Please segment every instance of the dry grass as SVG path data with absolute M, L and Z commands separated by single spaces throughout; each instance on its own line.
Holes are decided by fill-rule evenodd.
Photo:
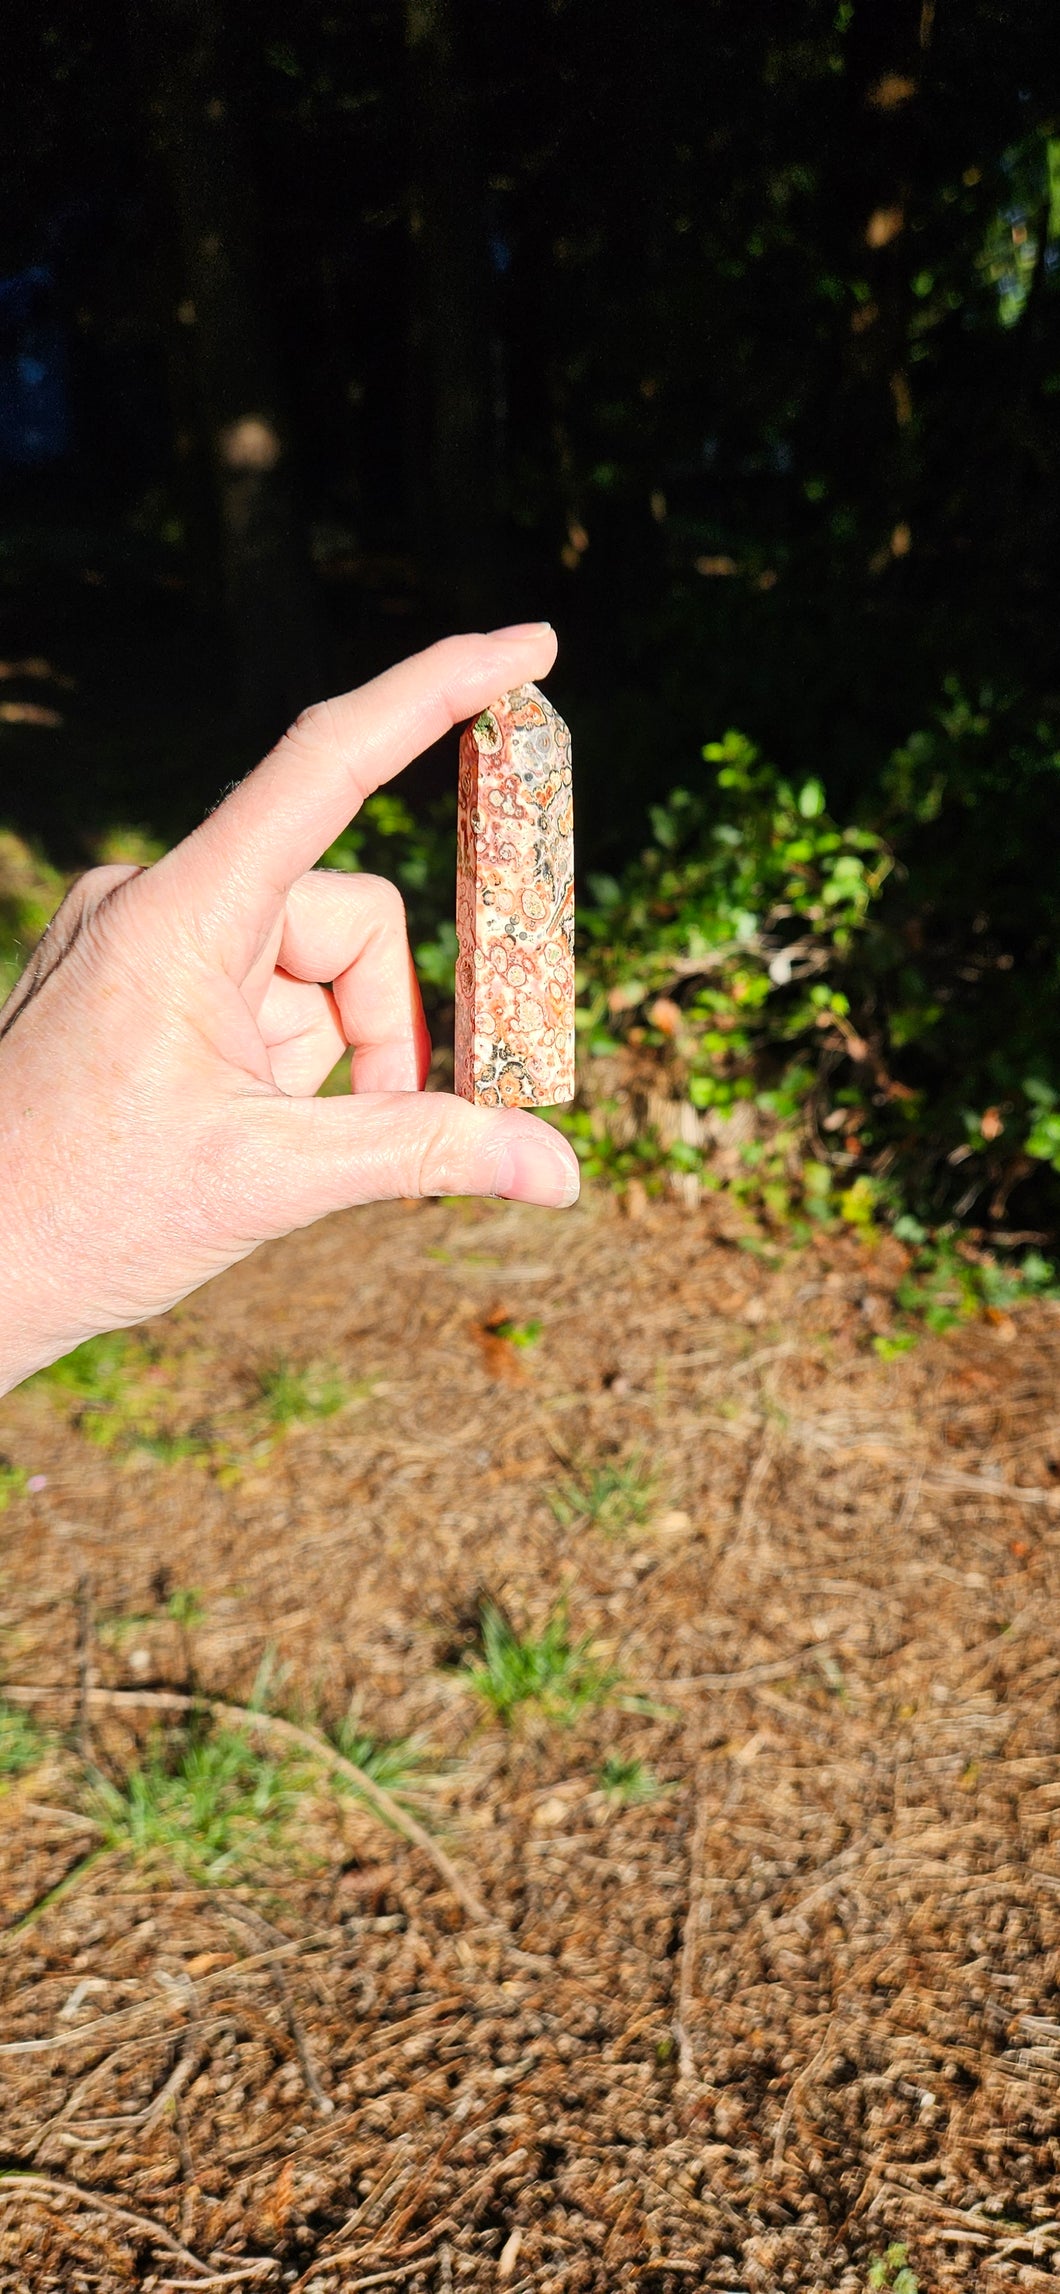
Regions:
M 366 1739 L 414 1739 L 431 1753 L 431 1834 L 491 1917 L 475 1925 L 428 1854 L 320 1779 L 301 1788 L 298 1858 L 218 1889 L 140 1868 L 78 1816 L 78 1768 L 53 1738 L 0 1789 L 0 2111 L 0 2287 L 31 2291 L 234 2283 L 336 2294 L 367 2286 L 686 2294 L 687 2288 L 867 2290 L 876 2259 L 901 2244 L 922 2291 L 1060 2286 L 1060 1904 L 1057 1595 L 1060 1316 L 1029 1308 L 1010 1342 L 985 1322 L 888 1364 L 871 1354 L 898 1259 L 834 1239 L 771 1275 L 700 1215 L 661 1207 L 632 1222 L 599 1200 L 565 1221 L 497 1206 L 395 1207 L 331 1223 L 253 1260 L 151 1334 L 165 1349 L 165 1409 L 174 1433 L 224 1424 L 226 1471 L 100 1451 L 54 1384 L 11 1397 L 0 1414 L 0 1451 L 45 1490 L 14 1492 L 4 1522 L 0 1657 L 9 1684 L 76 1692 L 35 1712 L 57 1727 L 79 1703 L 77 1584 L 91 1577 L 96 1615 L 128 1626 L 97 1634 L 82 1695 L 96 1762 L 117 1778 L 144 1756 L 144 1721 L 98 1692 L 126 1688 L 246 1702 L 267 1649 L 283 1708 L 334 1730 L 352 1703 Z M 529 1646 L 557 1614 L 631 1696 L 557 1718 L 528 1698 L 501 1724 L 471 1684 L 484 1603 Z M 357 1404 L 239 1456 L 240 1410 L 266 1348 L 293 1361 L 332 1361 Z M 633 1457 L 666 1498 L 613 1531 L 593 1511 L 550 1502 L 576 1459 L 580 1489 L 607 1488 Z M 514 1383 L 480 1338 L 501 1319 L 542 1325 Z M 195 1616 L 172 1615 L 173 1585 L 197 1588 Z

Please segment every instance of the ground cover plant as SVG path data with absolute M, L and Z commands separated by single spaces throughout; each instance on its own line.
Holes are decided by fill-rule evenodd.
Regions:
M 5 1704 L 0 1695 L 0 1779 L 17 1776 L 34 1767 L 44 1755 L 45 1739 L 28 1715 Z
M 296 1423 L 333 1416 L 349 1398 L 348 1388 L 334 1371 L 297 1368 L 282 1357 L 264 1365 L 256 1375 L 265 1417 L 272 1426 L 281 1429 Z
M 347 1714 L 338 1722 L 333 1732 L 333 1741 L 346 1760 L 387 1791 L 401 1806 L 418 1808 L 422 1812 L 438 1765 L 429 1746 L 415 1736 L 385 1738 L 366 1730 L 359 1716 Z M 363 1796 L 363 1789 L 340 1774 L 336 1778 L 337 1786 Z
M 566 1606 L 558 1605 L 536 1632 L 532 1627 L 520 1633 L 501 1609 L 489 1599 L 482 1606 L 479 1623 L 481 1654 L 465 1658 L 463 1671 L 468 1687 L 503 1723 L 510 1724 L 524 1707 L 534 1709 L 548 1720 L 569 1725 L 583 1709 L 605 1703 L 616 1689 L 618 1674 L 598 1661 L 589 1635 L 572 1640 Z
M 168 1742 L 157 1736 L 118 1783 L 101 1774 L 95 1777 L 85 1802 L 85 1812 L 96 1824 L 105 1848 L 126 1852 L 147 1867 L 181 1873 L 210 1886 L 295 1856 L 294 1821 L 306 1780 L 292 1764 L 272 1761 L 237 1730 L 199 1728 Z
M 628 1535 L 648 1522 L 656 1495 L 656 1479 L 643 1455 L 637 1452 L 626 1460 L 606 1459 L 576 1471 L 551 1491 L 549 1501 L 558 1522 L 565 1527 L 590 1525 L 608 1536 Z
M 663 1788 L 651 1766 L 639 1757 L 610 1753 L 603 1761 L 598 1772 L 599 1786 L 610 1802 L 620 1806 L 629 1806 L 653 1800 Z

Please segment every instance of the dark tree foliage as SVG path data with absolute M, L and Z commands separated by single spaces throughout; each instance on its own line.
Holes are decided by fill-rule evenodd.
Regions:
M 1052 581 L 1060 540 L 1060 108 L 1053 0 L 655 0 L 265 0 L 248 10 L 210 0 L 54 0 L 8 26 L 15 89 L 0 168 L 0 269 L 47 265 L 71 363 L 71 447 L 61 464 L 11 473 L 5 653 L 50 651 L 81 688 L 44 761 L 41 736 L 5 727 L 3 816 L 43 834 L 67 861 L 116 812 L 173 834 L 253 752 L 232 704 L 258 701 L 256 737 L 278 730 L 300 682 L 351 680 L 457 620 L 550 614 L 564 639 L 554 693 L 577 726 L 583 855 L 614 873 L 643 844 L 645 807 L 679 783 L 719 817 L 705 741 L 736 725 L 795 783 L 819 778 L 832 816 L 884 835 L 898 859 L 884 898 L 891 949 L 905 933 L 911 968 L 898 1000 L 944 1017 L 921 1034 L 915 1088 L 941 1107 L 963 1076 L 1000 1096 L 1059 1068 L 1053 951 L 1059 892 L 1053 846 L 1060 696 Z M 263 419 L 280 452 L 269 468 L 226 465 L 224 440 Z M 448 762 L 412 779 L 417 797 L 442 785 Z

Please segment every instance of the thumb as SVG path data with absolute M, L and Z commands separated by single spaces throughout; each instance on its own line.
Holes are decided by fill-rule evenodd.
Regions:
M 276 1236 L 342 1208 L 386 1199 L 455 1194 L 493 1196 L 563 1208 L 577 1200 L 580 1184 L 579 1166 L 570 1145 L 549 1125 L 526 1111 L 479 1108 L 447 1094 L 403 1092 L 305 1100 L 278 1098 L 253 1103 L 244 1110 L 234 1157 L 247 1206 L 253 1205 L 263 1222 L 262 1231 Z

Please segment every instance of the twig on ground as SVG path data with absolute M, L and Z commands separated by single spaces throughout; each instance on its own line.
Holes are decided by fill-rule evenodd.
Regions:
M 924 1479 L 925 1468 L 921 1465 L 915 1467 L 907 1482 L 902 1501 L 896 1520 L 894 1534 L 899 1537 L 910 1527 L 917 1511 Z
M 411 1813 L 368 1773 L 346 1758 L 324 1736 L 275 1715 L 201 1695 L 171 1691 L 90 1688 L 86 1693 L 90 1710 L 140 1709 L 174 1713 L 208 1712 L 213 1718 L 243 1730 L 255 1732 L 305 1752 L 332 1772 L 346 1777 L 393 1830 L 428 1857 L 442 1881 L 474 1924 L 500 1929 L 501 1924 L 476 1895 L 446 1853 Z M 70 1693 L 67 1689 L 5 1685 L 5 1700 L 19 1704 L 42 1704 Z
M 524 2145 L 488 2166 L 459 2192 L 461 2219 L 466 2223 L 468 2202 L 479 2199 L 485 2190 L 525 2162 L 529 2154 Z M 345 2263 L 355 2264 L 371 2258 L 372 2245 L 356 2248 L 341 2248 L 325 2257 L 319 2257 L 312 2269 L 333 2268 Z M 427 2245 L 444 2230 L 449 2231 L 455 2226 L 444 2216 L 418 2244 Z M 353 2287 L 384 2282 L 389 2273 L 385 2272 L 378 2278 L 347 2281 L 342 2294 L 352 2294 Z M 400 2266 L 400 2275 L 406 2275 L 423 2264 L 411 2261 Z M 291 2294 L 298 2294 L 295 2287 Z
M 812 2058 L 795 2077 L 789 2090 L 775 2133 L 772 2158 L 772 2169 L 775 2178 L 780 2179 L 787 2139 L 799 2095 L 825 2063 L 833 2048 L 837 2018 L 833 2018 L 819 2047 Z
M 306 2087 L 315 2108 L 323 2116 L 331 2116 L 336 2108 L 334 2102 L 322 2086 L 311 2057 L 304 2029 L 298 2016 L 283 1969 L 277 1960 L 270 1967 L 271 1978 L 283 2008 L 289 2034 L 297 2055 Z M 251 1907 L 234 1898 L 231 1905 L 219 1907 L 251 1926 L 259 1935 L 286 1941 L 273 1926 Z
M 660 1678 L 647 1685 L 653 1693 L 665 1694 L 673 1690 L 693 1688 L 716 1689 L 736 1688 L 782 1678 L 797 1671 L 807 1660 L 831 1652 L 834 1645 L 831 1640 L 804 1645 L 792 1652 L 790 1656 L 728 1671 Z
M 359 2294 L 359 2290 L 364 2290 L 388 2284 L 395 2284 L 414 2274 L 419 2266 L 416 2262 L 411 2262 L 355 2279 L 346 2281 L 342 2294 Z
M 182 2055 L 170 2076 L 149 2104 L 139 2111 L 130 2114 L 82 2121 L 83 2133 L 73 2121 L 73 2110 L 90 2084 L 111 2067 L 123 2051 L 119 2049 L 83 2081 L 61 2113 L 43 2130 L 35 2145 L 35 2155 L 40 2157 L 46 2142 L 60 2142 L 63 2146 L 87 2152 L 102 2152 L 110 2148 L 119 2136 L 150 2129 L 170 2101 L 174 2102 L 201 2060 L 201 2049 L 190 2048 Z
M 911 1480 L 919 1476 L 918 1497 L 920 1487 L 951 1490 L 1000 1501 L 1044 1506 L 1053 1511 L 1060 1510 L 1060 1487 L 1047 1488 L 1004 1481 L 998 1476 L 914 1463 Z M 900 1449 L 884 1434 L 846 1445 L 824 1428 L 808 1420 L 790 1422 L 787 1430 L 791 1439 L 811 1448 L 821 1449 L 841 1463 L 861 1457 L 900 1466 L 909 1462 Z
M 212 2273 L 191 2279 L 154 2278 L 153 2283 L 157 2289 L 177 2289 L 191 2287 L 202 2289 L 247 2284 L 250 2280 L 262 2278 L 267 2273 L 274 2275 L 279 2265 L 273 2261 L 263 2262 L 223 2273 Z
M 88 1818 L 74 1811 L 57 1806 L 22 1799 L 19 1814 L 57 1823 L 66 1829 L 99 1835 L 100 1828 L 94 1819 Z
M 15 2169 L 0 2170 L 0 2203 L 16 2202 L 22 2197 L 60 2204 L 74 2203 L 99 2212 L 119 2222 L 172 2253 L 196 2272 L 195 2285 L 229 2283 L 278 2267 L 270 2258 L 261 2257 L 223 2277 L 211 2276 L 208 2265 L 152 2218 L 133 2212 L 102 2194 L 61 2178 Z
M 717 1560 L 715 1575 L 745 1548 L 757 1526 L 758 1506 L 763 1486 L 773 1460 L 776 1444 L 776 1427 L 773 1418 L 767 1418 L 760 1443 L 745 1482 L 733 1535 Z
M 77 1653 L 79 1701 L 77 1731 L 77 1748 L 79 1757 L 86 1766 L 91 1764 L 92 1752 L 89 1699 L 92 1682 L 92 1654 L 94 1633 L 92 1583 L 89 1573 L 82 1570 L 75 1587 L 75 1608 L 77 1624 Z
M 676 2008 L 672 2026 L 678 2049 L 678 2070 L 681 2079 L 695 2081 L 698 2074 L 690 2027 L 694 1996 L 695 1969 L 703 1900 L 702 1864 L 708 1819 L 708 1807 L 701 1776 L 696 1774 L 696 1810 L 689 1856 L 688 1898 L 679 1959 Z
M 0 2042 L 0 2056 L 31 2055 L 80 2044 L 100 2033 L 112 2033 L 116 2027 L 159 2008 L 158 1999 L 144 1999 L 127 2008 L 116 2010 L 112 2015 L 94 2018 L 90 2023 L 40 2038 Z M 314 1932 L 257 1954 L 252 1954 L 224 1968 L 216 1970 L 199 1979 L 197 1989 L 200 1994 L 281 1957 L 287 1957 L 304 1950 L 319 1949 L 334 1942 L 334 1930 Z M 122 2044 L 151 2044 L 161 2035 L 155 2031 Z M 202 2028 L 201 2021 L 193 2019 L 187 2026 L 188 2030 Z

